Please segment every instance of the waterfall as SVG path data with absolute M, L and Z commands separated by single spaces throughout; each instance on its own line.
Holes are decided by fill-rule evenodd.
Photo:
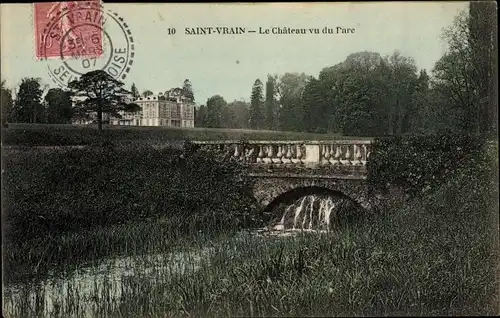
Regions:
M 339 218 L 343 214 L 347 214 L 352 213 L 352 209 L 355 205 L 350 200 L 343 198 L 324 195 L 306 195 L 287 205 L 282 205 L 277 208 L 275 212 L 277 217 L 272 221 L 268 229 L 275 231 L 330 231 L 338 224 Z

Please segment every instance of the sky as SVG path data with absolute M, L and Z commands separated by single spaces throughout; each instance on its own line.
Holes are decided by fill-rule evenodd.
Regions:
M 441 37 L 442 29 L 452 24 L 454 16 L 461 10 L 467 8 L 468 2 L 442 2 L 308 3 L 228 4 L 199 3 L 181 4 L 154 3 L 146 4 L 104 4 L 104 8 L 118 14 L 123 20 L 119 23 L 109 19 L 104 22 L 104 29 L 108 36 L 104 38 L 104 47 L 109 48 L 108 38 L 119 53 L 123 45 L 127 61 L 134 60 L 123 82 L 129 87 L 134 82 L 141 92 L 147 90 L 162 92 L 174 87 L 180 87 L 185 79 L 190 79 L 197 104 L 204 104 L 209 97 L 217 94 L 223 96 L 227 101 L 240 100 L 249 100 L 253 83 L 258 77 L 265 83 L 268 73 L 281 75 L 287 72 L 303 72 L 317 77 L 323 68 L 342 62 L 349 54 L 362 51 L 371 51 L 386 55 L 398 50 L 404 55 L 414 59 L 418 68 L 431 70 L 434 64 L 445 52 L 445 44 Z M 23 77 L 39 77 L 49 87 L 56 87 L 49 74 L 63 65 L 60 59 L 42 60 L 35 58 L 35 10 L 32 4 L 1 4 L 1 75 L 8 87 L 16 88 Z M 244 28 L 244 34 L 187 35 L 184 28 L 210 27 Z M 273 34 L 273 28 L 305 29 L 307 34 Z M 121 27 L 125 23 L 134 42 L 133 51 Z M 337 27 L 354 29 L 354 33 L 336 34 Z M 321 34 L 324 27 L 331 29 L 335 34 Z M 101 68 L 106 60 L 97 60 L 95 68 Z M 309 29 L 320 28 L 320 34 L 309 33 Z M 78 60 L 67 63 L 81 63 L 85 62 Z M 112 56 L 106 50 L 105 57 Z M 112 58 L 120 58 L 117 52 Z M 94 68 L 93 63 L 86 71 Z

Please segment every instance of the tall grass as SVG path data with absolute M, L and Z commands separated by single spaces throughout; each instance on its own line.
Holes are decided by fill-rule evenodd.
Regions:
M 183 276 L 161 285 L 153 285 L 130 303 L 120 303 L 120 313 L 143 315 L 147 314 L 176 316 L 181 313 L 187 316 L 286 316 L 421 315 L 494 315 L 499 313 L 500 294 L 498 216 L 498 181 L 491 176 L 498 176 L 498 165 L 490 166 L 491 161 L 484 158 L 471 158 L 452 174 L 445 184 L 423 197 L 416 198 L 403 208 L 354 226 L 345 227 L 325 236 L 309 235 L 294 238 L 268 239 L 247 237 L 222 243 L 216 248 L 211 257 L 192 276 Z M 131 289 L 139 288 L 141 281 L 129 281 Z M 149 306 L 145 297 L 153 297 L 154 302 Z
M 355 224 L 348 224 L 324 235 L 304 235 L 286 238 L 269 238 L 240 234 L 231 238 L 209 239 L 204 245 L 213 246 L 210 254 L 199 262 L 196 268 L 183 275 L 173 275 L 167 267 L 153 273 L 139 270 L 121 280 L 119 299 L 108 296 L 113 292 L 112 284 L 95 293 L 95 297 L 84 301 L 95 306 L 92 314 L 98 316 L 156 316 L 160 317 L 198 316 L 209 317 L 232 316 L 298 316 L 461 315 L 494 315 L 499 313 L 500 294 L 498 216 L 498 159 L 493 151 L 494 160 L 487 156 L 469 158 L 438 187 L 414 198 L 403 207 Z M 72 305 L 55 316 L 68 316 L 81 311 L 81 295 L 75 290 L 64 299 Z M 19 312 L 29 312 L 31 304 L 27 301 L 17 304 Z
M 169 149 L 156 149 L 149 147 L 120 149 L 104 147 L 95 147 L 88 149 L 68 149 L 64 150 L 3 152 L 3 165 L 2 210 L 5 234 L 4 254 L 6 277 L 10 279 L 17 275 L 42 272 L 54 263 L 78 262 L 129 251 L 130 245 L 135 252 L 150 250 L 149 244 L 165 250 L 165 246 L 201 230 L 215 234 L 248 225 L 252 218 L 251 208 L 255 205 L 249 189 L 250 184 L 240 175 L 239 166 L 231 161 L 220 161 L 217 156 L 201 151 L 187 155 L 183 150 Z M 163 237 L 167 240 L 166 244 L 160 243 Z

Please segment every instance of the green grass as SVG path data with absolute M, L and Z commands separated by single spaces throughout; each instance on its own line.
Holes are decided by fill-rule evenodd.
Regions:
M 7 281 L 21 280 L 33 273 L 39 276 L 55 265 L 75 264 L 105 256 L 120 255 L 124 253 L 144 253 L 156 249 L 164 251 L 200 230 L 210 233 L 236 229 L 251 221 L 250 210 L 254 202 L 244 180 L 238 180 L 238 166 L 218 161 L 216 156 L 206 154 L 202 151 L 184 157 L 184 151 L 176 149 L 155 149 L 151 147 L 133 148 L 117 148 L 93 147 L 89 149 L 52 149 L 41 151 L 34 149 L 18 151 L 6 150 L 2 152 L 3 173 L 2 178 L 2 215 L 3 219 L 5 275 Z
M 494 315 L 500 313 L 500 282 L 498 220 L 498 164 L 497 149 L 487 156 L 467 158 L 439 187 L 430 190 L 424 196 L 416 197 L 402 207 L 373 217 L 368 221 L 346 226 L 325 235 L 306 235 L 293 238 L 272 239 L 242 235 L 232 238 L 212 236 L 193 236 L 192 240 L 173 240 L 179 244 L 175 247 L 212 246 L 213 250 L 210 257 L 202 259 L 199 269 L 182 276 L 172 276 L 168 269 L 158 269 L 154 273 L 138 270 L 131 276 L 122 278 L 120 299 L 111 299 L 112 285 L 92 291 L 97 297 L 84 300 L 78 290 L 71 291 L 64 299 L 71 305 L 58 315 L 68 316 L 82 311 L 82 302 L 96 304 L 94 316 L 159 316 L 163 317 L 196 316 L 210 317 L 233 316 L 287 316 L 478 315 Z M 150 248 L 155 251 L 170 250 L 174 248 L 160 239 L 164 234 L 169 241 L 169 234 L 154 220 L 150 223 L 135 223 L 77 234 L 70 234 L 53 245 L 97 255 L 105 254 L 105 249 L 134 254 L 138 245 L 151 243 Z M 17 311 L 39 316 L 43 306 L 30 307 L 26 293 L 25 299 L 17 304 Z
M 34 124 L 9 124 L 8 129 L 2 129 L 2 145 L 36 146 L 90 145 L 94 144 L 111 143 L 117 145 L 142 145 L 146 144 L 163 145 L 176 144 L 184 140 L 320 140 L 343 139 L 371 139 L 366 138 L 343 136 L 336 134 L 324 134 L 274 131 L 237 129 L 201 128 L 179 128 L 147 127 L 107 126 L 100 132 L 95 126 L 83 125 L 56 125 Z
M 3 251 L 5 283 L 10 284 L 33 280 L 38 281 L 54 276 L 54 269 L 58 276 L 68 275 L 77 268 L 96 264 L 103 259 L 130 256 L 139 256 L 154 253 L 168 253 L 194 247 L 202 247 L 209 239 L 234 234 L 238 228 L 218 227 L 205 223 L 205 228 L 201 232 L 199 224 L 193 217 L 187 223 L 186 218 L 171 216 L 158 219 L 137 220 L 132 222 L 102 226 L 97 226 L 92 229 L 85 229 L 51 235 L 42 235 L 35 239 L 27 239 L 20 242 L 7 242 Z
M 500 313 L 500 282 L 498 220 L 498 181 L 491 177 L 492 173 L 498 175 L 498 163 L 492 170 L 485 161 L 473 158 L 452 174 L 445 184 L 424 197 L 416 198 L 400 209 L 378 216 L 373 220 L 348 227 L 324 236 L 308 235 L 296 238 L 280 239 L 247 238 L 219 243 L 210 259 L 205 261 L 198 272 L 143 289 L 140 276 L 128 281 L 126 287 L 136 291 L 129 301 L 120 304 L 113 313 L 140 315 L 195 316 L 214 317 L 229 316 L 306 316 L 452 315 L 494 315 Z M 149 304 L 146 298 L 151 298 L 155 301 Z

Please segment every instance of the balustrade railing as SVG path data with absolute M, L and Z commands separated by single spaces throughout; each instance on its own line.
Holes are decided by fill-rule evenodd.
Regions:
M 293 165 L 316 166 L 339 166 L 337 167 L 365 166 L 369 160 L 371 141 L 367 140 L 334 140 L 332 141 L 249 141 L 245 142 L 231 141 L 194 141 L 193 143 L 198 145 L 202 148 L 222 151 L 246 163 L 258 165 Z

